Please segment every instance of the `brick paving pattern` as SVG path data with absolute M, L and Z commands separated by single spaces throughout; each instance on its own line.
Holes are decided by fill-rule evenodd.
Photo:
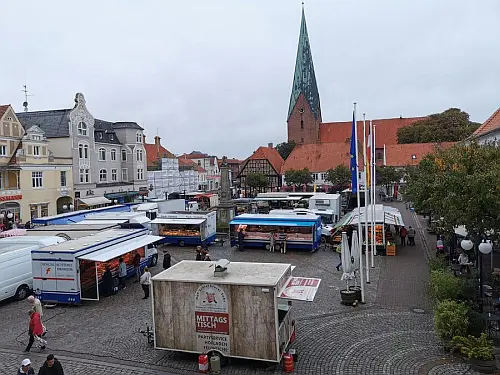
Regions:
M 314 302 L 294 303 L 294 315 L 297 321 L 297 339 L 291 347 L 296 348 L 299 358 L 294 371 L 298 374 L 453 374 L 468 372 L 467 365 L 443 353 L 433 332 L 432 314 L 425 293 L 428 272 L 425 260 L 429 253 L 423 244 L 433 240 L 424 232 L 425 221 L 404 209 L 404 205 L 395 203 L 401 209 L 406 224 L 417 228 L 417 247 L 398 249 L 397 257 L 376 257 L 375 268 L 370 270 L 371 283 L 366 288 L 366 303 L 355 308 L 341 305 L 339 290 L 346 287 L 335 268 L 339 256 L 331 251 L 274 253 L 262 250 L 248 250 L 240 252 L 227 246 L 214 245 L 210 249 L 212 259 L 226 258 L 233 261 L 284 262 L 297 266 L 294 275 L 322 278 L 322 282 Z M 139 285 L 129 283 L 127 289 L 114 296 L 97 302 L 86 301 L 81 307 L 59 307 L 45 310 L 44 319 L 49 330 L 47 350 L 60 357 L 68 374 L 152 374 L 165 375 L 169 373 L 190 375 L 197 372 L 197 355 L 154 350 L 139 331 L 152 324 L 150 300 L 141 300 L 142 292 Z M 27 340 L 27 324 L 26 313 L 29 307 L 26 301 L 0 303 L 2 322 L 0 332 L 0 374 L 12 374 L 26 355 L 21 352 Z M 265 363 L 234 359 L 221 372 L 226 375 L 282 374 L 282 367 L 271 368 Z M 195 249 L 170 247 L 173 262 L 195 258 Z M 29 357 L 38 367 L 43 361 L 43 356 L 36 355 L 36 349 Z M 412 312 L 414 308 L 424 309 L 422 314 Z M 158 266 L 153 268 L 153 274 L 162 270 Z

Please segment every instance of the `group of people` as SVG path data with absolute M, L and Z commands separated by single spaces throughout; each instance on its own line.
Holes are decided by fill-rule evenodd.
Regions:
M 196 251 L 196 261 L 211 261 L 211 259 L 209 253 L 207 249 L 203 249 L 202 246 L 197 246 Z
M 47 332 L 46 327 L 42 324 L 43 310 L 40 300 L 34 296 L 29 296 L 27 300 L 31 304 L 31 308 L 28 313 L 29 317 L 28 331 L 29 339 L 28 343 L 24 351 L 29 352 L 34 344 L 37 343 L 41 350 L 44 350 L 47 342 L 44 338 Z
M 396 226 L 396 233 L 399 234 L 401 242 L 401 246 L 403 247 L 407 245 L 411 246 L 415 246 L 415 238 L 416 232 L 415 230 L 411 225 L 407 230 L 405 226 L 400 227 Z
M 64 371 L 62 366 L 60 362 L 55 358 L 53 354 L 49 354 L 43 364 L 38 371 L 38 375 L 64 375 Z M 21 362 L 21 366 L 18 370 L 17 375 L 35 375 L 35 372 L 33 368 L 30 360 L 27 358 Z

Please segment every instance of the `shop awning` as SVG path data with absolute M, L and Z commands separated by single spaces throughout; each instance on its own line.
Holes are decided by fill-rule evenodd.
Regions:
M 195 219 L 191 219 L 187 218 L 187 219 L 166 218 L 156 218 L 155 220 L 151 221 L 151 224 L 168 224 L 189 225 L 199 225 L 206 221 L 206 219 L 201 219 L 199 218 Z
M 85 225 L 104 224 L 111 224 L 109 225 L 116 224 L 122 224 L 127 222 L 129 220 L 121 219 L 112 219 L 108 220 L 85 220 L 78 222 L 75 223 L 75 225 Z
M 149 211 L 158 209 L 158 204 L 156 203 L 142 203 L 144 204 L 139 204 L 139 205 L 135 207 L 135 211 Z
M 79 198 L 79 201 L 88 206 L 93 206 L 107 204 L 111 203 L 111 200 L 103 196 L 101 197 L 81 198 Z
M 97 262 L 106 262 L 112 259 L 116 258 L 129 252 L 145 246 L 163 239 L 162 237 L 150 235 L 146 235 L 137 237 L 108 247 L 100 250 L 83 255 L 78 257 L 78 259 Z
M 109 199 L 113 199 L 122 198 L 126 196 L 127 196 L 127 192 L 117 192 L 113 193 L 110 193 L 104 194 L 105 197 Z
M 230 222 L 231 225 L 247 225 L 276 226 L 299 227 L 310 227 L 314 226 L 317 222 L 309 221 L 311 222 L 301 221 L 273 221 L 269 220 L 265 221 L 264 220 L 260 221 L 251 221 L 240 220 Z

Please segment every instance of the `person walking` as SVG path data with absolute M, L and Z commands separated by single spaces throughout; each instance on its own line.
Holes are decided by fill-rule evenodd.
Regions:
M 165 270 L 171 267 L 171 256 L 167 250 L 165 250 L 163 254 L 163 269 Z
M 34 343 L 36 338 L 42 343 L 41 350 L 45 349 L 44 341 L 41 337 L 43 333 L 43 327 L 39 313 L 32 310 L 28 311 L 30 317 L 28 335 L 29 333 L 29 341 L 27 346 L 24 351 L 29 352 Z
M 342 266 L 342 261 L 341 246 L 337 246 L 336 251 L 338 253 L 339 257 L 339 263 L 336 267 L 337 271 L 340 271 L 340 267 Z
M 141 269 L 140 265 L 141 261 L 141 255 L 137 252 L 134 257 L 133 260 L 133 265 L 135 272 L 136 280 L 133 282 L 136 283 L 140 281 L 141 273 Z
M 269 240 L 270 242 L 269 247 L 270 245 L 269 250 L 270 252 L 274 252 L 275 250 L 275 234 L 276 233 L 272 232 L 270 234 L 270 238 Z
M 403 248 L 406 244 L 406 239 L 407 233 L 408 233 L 406 228 L 404 227 L 405 226 L 401 227 L 400 231 L 401 245 Z
M 414 228 L 411 226 L 410 225 L 407 233 L 408 237 L 409 246 L 414 246 L 415 244 L 415 236 L 416 232 Z
M 17 375 L 35 375 L 35 371 L 34 370 L 31 366 L 31 361 L 27 358 L 22 361 L 21 366 L 18 370 Z
M 150 290 L 151 278 L 151 274 L 148 267 L 145 267 L 144 272 L 140 279 L 140 283 L 144 292 L 144 297 L 141 299 L 147 299 L 149 298 Z
M 111 296 L 113 293 L 113 276 L 108 265 L 106 265 L 105 272 L 103 273 L 102 280 L 102 287 L 103 295 L 107 297 Z
M 202 260 L 207 261 L 211 261 L 211 259 L 209 254 L 206 250 L 204 253 L 204 259 Z
M 119 275 L 118 273 L 119 283 L 122 289 L 126 289 L 126 285 L 125 280 L 127 276 L 127 266 L 123 258 L 120 258 L 119 261 Z
M 278 235 L 278 241 L 280 245 L 281 254 L 282 253 L 286 253 L 286 249 L 287 235 L 282 228 L 283 232 L 282 230 Z
M 46 359 L 46 360 L 39 370 L 38 375 L 64 375 L 64 371 L 62 366 L 60 362 L 55 358 L 53 354 L 49 354 Z
M 244 246 L 243 244 L 245 235 L 242 228 L 240 228 L 238 232 L 238 245 L 239 251 L 244 251 Z
M 31 305 L 31 310 L 39 313 L 41 319 L 43 316 L 43 310 L 41 302 L 39 299 L 32 295 L 28 297 L 27 300 Z

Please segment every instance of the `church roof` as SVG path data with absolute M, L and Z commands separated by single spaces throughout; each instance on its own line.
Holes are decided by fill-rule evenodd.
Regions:
M 425 119 L 425 117 L 402 118 L 378 119 L 372 120 L 376 128 L 376 147 L 380 148 L 385 144 L 397 144 L 397 132 L 399 128 L 408 126 L 418 121 Z M 347 121 L 341 122 L 320 123 L 320 142 L 328 143 L 337 142 L 345 142 L 350 139 L 352 131 L 352 121 Z M 358 133 L 359 135 L 363 134 L 363 121 L 357 121 Z M 369 121 L 366 120 L 367 130 L 369 126 Z
M 302 9 L 302 16 L 296 62 L 293 82 L 288 114 L 288 118 L 289 118 L 301 93 L 303 93 L 316 119 L 321 118 L 320 101 L 313 63 L 309 40 L 308 36 L 304 9 Z
M 306 168 L 308 168 L 311 173 L 323 172 L 336 167 L 341 164 L 349 167 L 350 159 L 350 142 L 336 142 L 334 143 L 319 143 L 299 145 L 295 147 L 285 161 L 281 171 L 283 175 L 286 171 L 293 170 L 300 170 Z M 360 151 L 360 160 L 362 163 L 362 156 Z

